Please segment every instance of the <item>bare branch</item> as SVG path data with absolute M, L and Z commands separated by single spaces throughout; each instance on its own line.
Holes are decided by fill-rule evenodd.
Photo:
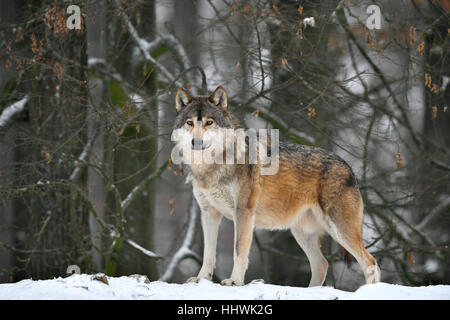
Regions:
M 194 197 L 192 197 L 189 213 L 189 220 L 186 234 L 181 247 L 177 251 L 172 258 L 164 274 L 158 280 L 168 282 L 173 276 L 176 268 L 185 258 L 199 256 L 190 249 L 192 245 L 194 240 L 195 228 L 199 214 L 199 209 L 196 201 Z
M 178 40 L 174 35 L 168 34 L 170 35 L 158 35 L 153 41 L 149 42 L 146 40 L 141 38 L 140 41 L 144 50 L 148 52 L 155 50 L 163 45 L 167 45 L 175 54 L 179 61 L 180 66 L 182 70 L 189 68 L 190 64 L 191 64 L 187 55 L 184 48 Z
M 82 169 L 85 167 L 86 161 L 89 155 L 93 145 L 93 144 L 96 139 L 97 133 L 97 131 L 89 141 L 88 139 L 88 141 L 83 149 L 83 150 L 77 159 L 75 165 L 76 166 L 71 175 L 69 178 L 70 181 L 75 182 L 77 181 L 82 172 Z
M 152 174 L 143 179 L 138 185 L 134 187 L 130 193 L 127 196 L 121 203 L 121 208 L 124 212 L 128 207 L 137 197 L 150 183 L 156 179 L 161 176 L 161 175 L 167 167 L 169 163 L 169 160 L 168 160 L 162 165 Z
M 136 249 L 145 255 L 149 257 L 159 259 L 161 259 L 164 258 L 160 256 L 151 251 L 144 248 L 135 242 L 129 239 L 127 239 L 126 238 L 125 243 Z
M 4 109 L 0 115 L 0 129 L 4 128 L 11 121 L 14 116 L 23 111 L 26 104 L 28 100 L 28 96 L 25 96 L 25 97 L 9 106 L 5 108 Z
M 171 73 L 160 63 L 153 58 L 150 54 L 148 50 L 149 45 L 144 42 L 139 36 L 137 32 L 126 13 L 122 8 L 119 0 L 115 0 L 115 4 L 120 11 L 121 12 L 121 16 L 125 22 L 128 30 L 133 40 L 139 49 L 145 60 L 153 64 L 161 71 L 162 75 L 170 81 L 174 79 Z M 182 86 L 182 82 L 176 82 L 178 86 Z
M 430 222 L 433 219 L 443 212 L 446 209 L 450 206 L 450 196 L 446 196 L 448 197 L 445 199 L 434 208 L 416 227 L 417 230 L 422 231 Z

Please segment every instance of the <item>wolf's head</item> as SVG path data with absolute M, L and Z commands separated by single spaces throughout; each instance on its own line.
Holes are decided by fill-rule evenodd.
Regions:
M 197 150 L 205 150 L 217 143 L 221 143 L 222 139 L 218 139 L 225 129 L 237 129 L 239 125 L 235 117 L 232 116 L 229 110 L 227 94 L 224 88 L 220 86 L 209 96 L 203 96 L 193 97 L 183 89 L 178 88 L 175 101 L 177 114 L 174 126 L 174 131 L 177 130 L 177 141 L 185 144 L 189 144 L 192 149 Z
M 171 139 L 175 144 L 171 154 L 172 161 L 176 164 L 184 163 L 189 165 L 232 164 L 252 164 L 259 163 L 263 165 L 270 163 L 269 171 L 261 166 L 262 174 L 275 174 L 278 170 L 278 129 L 268 137 L 266 131 L 259 129 L 259 139 L 255 129 L 244 130 L 237 119 L 229 112 L 227 93 L 220 85 L 210 96 L 203 96 L 193 97 L 183 89 L 178 89 L 176 95 L 176 108 L 177 114 Z M 270 146 L 270 157 L 266 152 Z M 274 161 L 275 166 L 271 166 Z

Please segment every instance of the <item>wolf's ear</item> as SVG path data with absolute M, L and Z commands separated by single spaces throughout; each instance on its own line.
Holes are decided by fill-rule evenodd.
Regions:
M 216 89 L 211 95 L 209 98 L 209 101 L 216 105 L 216 106 L 224 108 L 227 112 L 228 110 L 228 100 L 227 95 L 225 89 L 221 86 L 220 86 L 216 88 Z
M 176 93 L 176 111 L 179 112 L 188 104 L 192 101 L 192 99 L 191 95 L 181 88 L 179 88 Z

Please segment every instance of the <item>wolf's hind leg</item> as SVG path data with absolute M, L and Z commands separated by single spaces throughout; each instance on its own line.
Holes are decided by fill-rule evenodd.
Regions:
M 309 261 L 311 269 L 311 279 L 308 287 L 321 286 L 325 279 L 328 267 L 328 263 L 321 251 L 320 244 L 320 232 L 311 233 L 313 234 L 306 233 L 299 227 L 295 227 L 291 229 L 292 233 L 297 242 L 305 253 Z
M 203 261 L 202 266 L 197 277 L 192 277 L 187 280 L 187 282 L 198 282 L 201 278 L 211 280 L 215 266 L 217 240 L 220 223 L 222 219 L 222 215 L 216 210 L 212 208 L 208 208 L 208 210 L 202 210 L 201 217 L 201 222 L 203 231 L 204 239 L 204 246 Z
M 354 230 L 350 231 L 346 228 L 344 232 L 340 230 L 340 227 L 335 228 L 331 228 L 334 230 L 327 230 L 333 238 L 351 254 L 355 257 L 361 268 L 363 270 L 367 285 L 376 283 L 380 281 L 380 270 L 374 258 L 365 248 L 362 242 L 361 234 L 358 230 Z
M 340 202 L 335 206 L 330 208 L 326 216 L 328 216 L 327 221 L 323 226 L 332 237 L 351 254 L 356 258 L 364 273 L 367 284 L 373 284 L 380 281 L 380 270 L 375 259 L 366 249 L 363 244 L 361 231 L 362 229 L 363 205 L 358 192 L 351 191 L 344 194 Z

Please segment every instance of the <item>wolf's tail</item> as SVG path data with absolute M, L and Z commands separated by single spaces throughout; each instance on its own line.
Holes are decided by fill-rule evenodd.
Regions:
M 354 259 L 353 257 L 343 246 L 339 245 L 339 248 L 342 252 L 345 264 L 346 264 L 347 268 L 350 268 L 353 260 Z

